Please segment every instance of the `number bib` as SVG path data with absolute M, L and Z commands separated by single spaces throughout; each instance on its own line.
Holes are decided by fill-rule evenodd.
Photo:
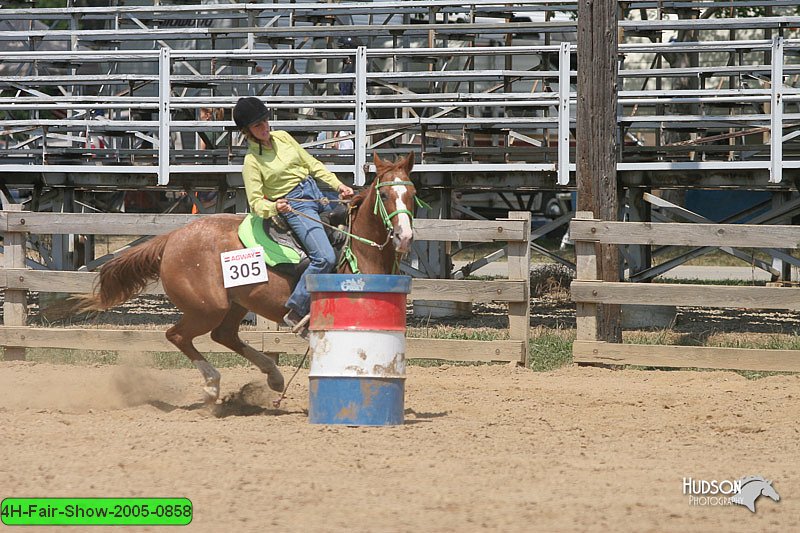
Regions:
M 263 248 L 259 246 L 251 248 L 229 251 L 220 254 L 223 273 L 223 279 L 225 288 L 268 281 L 267 271 L 263 256 Z

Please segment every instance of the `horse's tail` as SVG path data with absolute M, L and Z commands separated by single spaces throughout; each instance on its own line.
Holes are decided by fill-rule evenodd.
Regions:
M 77 297 L 79 301 L 77 308 L 81 311 L 104 310 L 115 306 L 128 300 L 143 291 L 149 283 L 158 279 L 160 271 L 160 265 L 169 234 L 165 234 L 156 237 L 141 245 L 136 246 L 110 261 L 102 266 L 92 294 Z

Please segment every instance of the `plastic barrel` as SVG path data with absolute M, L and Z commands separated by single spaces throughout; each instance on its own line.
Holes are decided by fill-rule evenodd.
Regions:
M 309 340 L 311 357 L 309 377 L 309 422 L 316 424 L 337 424 L 357 426 L 403 425 L 404 418 L 406 295 L 410 292 L 411 280 L 410 276 L 343 274 L 322 274 L 307 277 L 307 286 L 311 296 L 311 311 Z

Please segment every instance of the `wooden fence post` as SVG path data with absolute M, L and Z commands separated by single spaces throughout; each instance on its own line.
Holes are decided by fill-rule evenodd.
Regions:
M 516 220 L 521 220 L 525 222 L 524 241 L 508 241 L 508 280 L 525 280 L 524 300 L 520 302 L 509 302 L 508 306 L 509 320 L 509 335 L 512 340 L 522 340 L 521 365 L 526 366 L 528 362 L 530 329 L 530 236 L 531 214 L 528 210 L 523 212 L 509 212 L 509 219 Z
M 5 326 L 25 326 L 27 317 L 27 289 L 11 289 L 5 288 L 4 293 L 4 300 L 3 309 Z M 4 231 L 4 269 L 22 269 L 26 267 L 25 255 L 26 249 L 26 234 L 21 232 L 14 232 Z M 25 347 L 10 346 L 4 346 L 4 360 L 25 360 Z M 22 211 L 22 204 L 6 204 L 5 211 Z
M 594 242 L 581 241 L 575 240 L 576 264 L 576 279 L 582 281 L 598 281 L 598 275 L 596 247 Z M 576 302 L 576 337 L 578 341 L 597 341 L 597 304 Z M 594 219 L 593 212 L 580 211 L 575 214 L 574 220 L 583 219 Z
M 601 220 L 615 221 L 619 219 L 619 208 L 617 173 L 617 163 L 619 155 L 619 127 L 617 121 L 618 55 L 618 3 L 605 0 L 582 0 L 578 5 L 578 22 L 577 41 L 578 49 L 576 131 L 576 177 L 578 209 L 592 212 Z M 598 309 L 598 334 L 603 341 L 621 342 L 621 305 L 601 304 Z M 599 245 L 597 264 L 600 277 L 606 281 L 620 281 L 620 254 L 616 245 Z

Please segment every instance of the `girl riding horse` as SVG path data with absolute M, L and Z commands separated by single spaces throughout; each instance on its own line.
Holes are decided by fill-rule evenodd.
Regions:
M 320 214 L 332 207 L 317 201 L 323 197 L 314 179 L 320 180 L 339 192 L 344 199 L 353 196 L 353 190 L 342 182 L 319 161 L 312 156 L 285 131 L 271 131 L 268 120 L 268 110 L 258 97 L 244 97 L 239 100 L 233 110 L 233 120 L 248 139 L 248 152 L 244 158 L 243 177 L 249 205 L 253 214 L 265 219 L 275 216 L 282 216 L 308 254 L 310 262 L 285 305 L 288 311 L 282 320 L 296 333 L 305 336 L 310 306 L 310 296 L 306 288 L 306 276 L 313 274 L 329 273 L 335 268 L 336 256 L 320 220 Z
M 142 292 L 149 284 L 159 279 L 168 298 L 183 314 L 179 321 L 166 331 L 166 337 L 191 360 L 203 376 L 205 401 L 216 401 L 220 392 L 220 374 L 194 346 L 194 338 L 210 332 L 212 340 L 243 356 L 266 374 L 269 388 L 283 392 L 284 379 L 276 364 L 276 354 L 262 352 L 242 341 L 238 333 L 242 320 L 249 310 L 272 321 L 280 321 L 286 313 L 285 301 L 293 294 L 293 280 L 291 275 L 269 268 L 269 281 L 224 288 L 220 254 L 243 248 L 236 231 L 245 216 L 233 214 L 218 214 L 204 217 L 183 227 L 134 247 L 103 265 L 93 294 L 83 296 L 79 308 L 85 310 L 104 310 L 122 303 Z M 399 256 L 409 251 L 412 238 L 411 218 L 416 198 L 416 189 L 408 177 L 414 163 L 412 153 L 394 162 L 383 161 L 375 153 L 374 160 L 377 175 L 373 182 L 353 199 L 350 210 L 351 261 L 340 266 L 340 273 L 387 274 L 396 271 Z

